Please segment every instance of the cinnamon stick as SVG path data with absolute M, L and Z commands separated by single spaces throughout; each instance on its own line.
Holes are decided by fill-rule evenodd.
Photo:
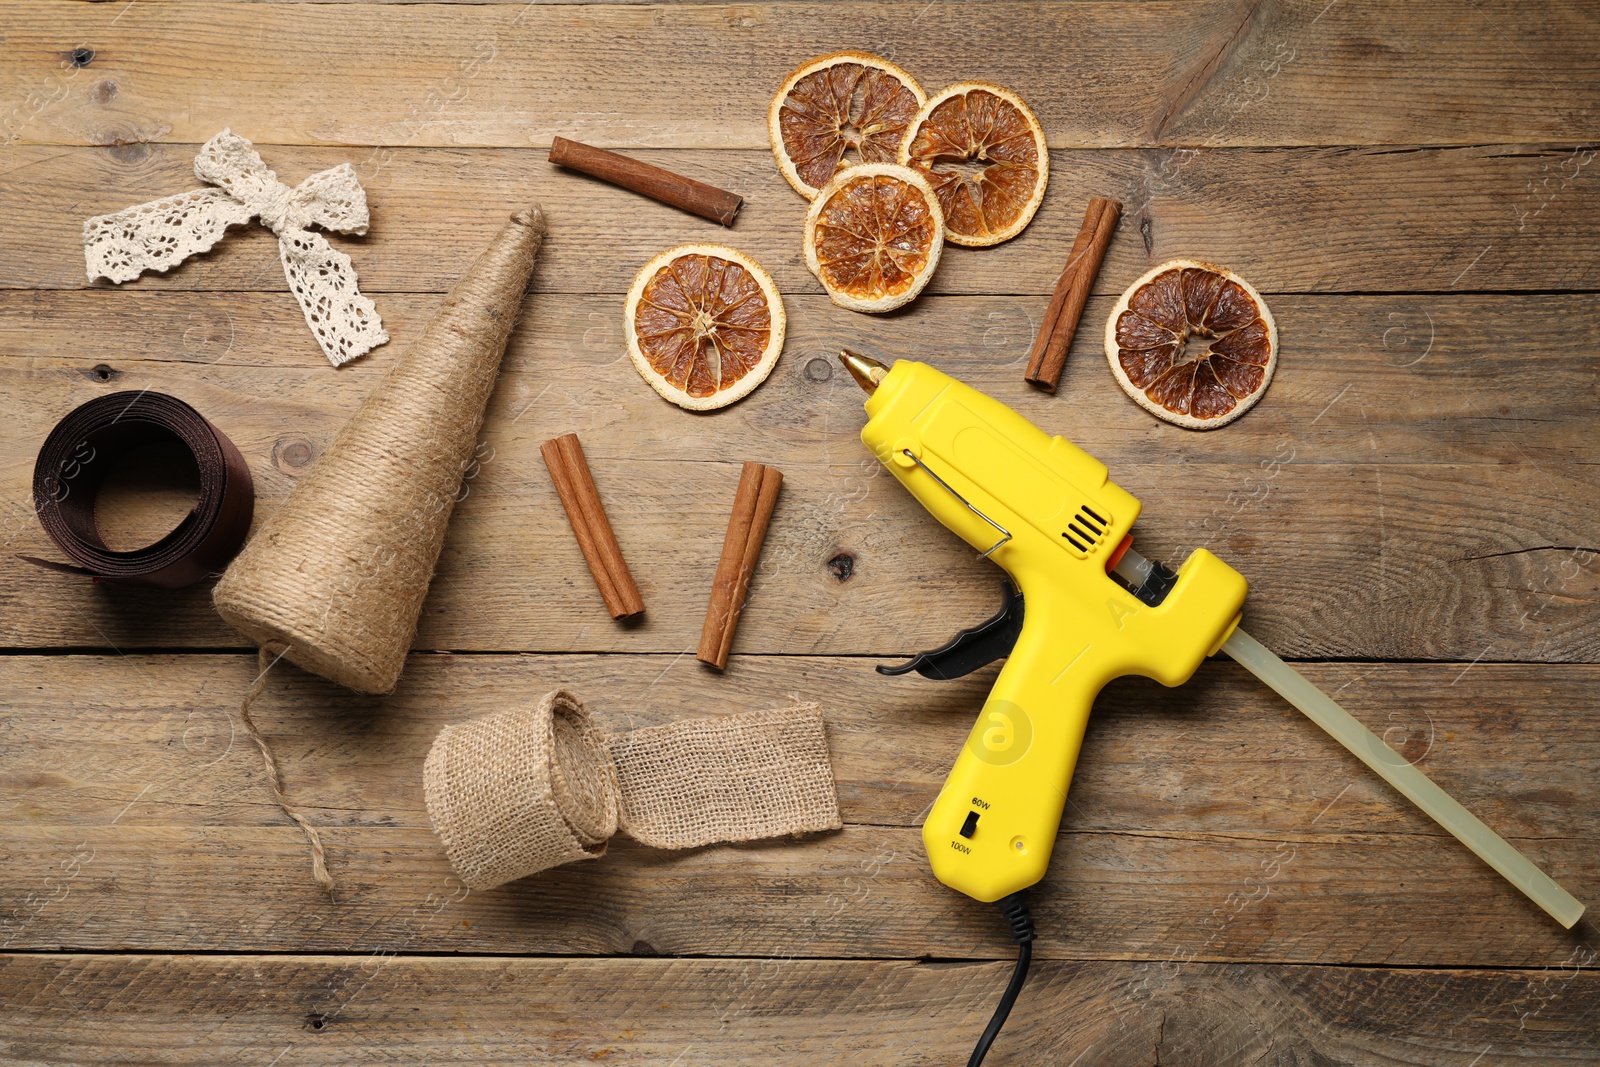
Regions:
M 541 454 L 549 471 L 589 569 L 613 618 L 622 619 L 641 615 L 645 608 L 605 512 L 577 435 L 570 433 L 547 441 L 541 447 Z
M 1083 222 L 1055 288 L 1038 336 L 1031 351 L 1025 377 L 1026 381 L 1048 392 L 1056 390 L 1083 309 L 1120 215 L 1121 203 L 1114 200 L 1096 197 L 1090 200 Z
M 703 627 L 697 658 L 702 662 L 720 671 L 726 667 L 732 642 L 744 605 L 750 583 L 776 503 L 782 480 L 781 471 L 755 462 L 746 462 L 743 467 Z
M 633 158 L 557 136 L 553 141 L 549 156 L 550 162 L 582 172 L 731 228 L 744 200 L 740 196 Z

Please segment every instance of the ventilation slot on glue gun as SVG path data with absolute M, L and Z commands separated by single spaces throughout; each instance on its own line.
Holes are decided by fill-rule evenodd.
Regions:
M 1082 557 L 1098 546 L 1104 538 L 1109 522 L 1085 504 L 1080 506 L 1061 535 Z

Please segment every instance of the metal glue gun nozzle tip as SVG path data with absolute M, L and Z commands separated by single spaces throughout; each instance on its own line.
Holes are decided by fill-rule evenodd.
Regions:
M 842 349 L 839 355 L 840 360 L 863 390 L 869 393 L 875 392 L 879 384 L 889 374 L 889 368 L 877 360 L 867 357 L 848 349 Z

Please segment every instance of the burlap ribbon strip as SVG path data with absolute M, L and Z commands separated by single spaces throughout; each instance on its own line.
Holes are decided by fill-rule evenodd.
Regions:
M 533 709 L 497 713 L 442 730 L 425 759 L 424 786 L 429 816 L 460 879 L 472 889 L 487 889 L 570 861 L 598 858 L 618 828 L 640 842 L 657 848 L 675 849 L 840 828 L 840 820 L 821 714 L 816 704 L 800 704 L 784 709 L 687 720 L 609 737 L 596 726 L 574 695 L 560 689 L 547 694 Z
M 146 270 L 165 271 L 219 243 L 230 225 L 243 225 L 256 217 L 279 237 L 280 258 L 288 282 L 322 350 L 336 367 L 388 341 L 372 300 L 360 293 L 351 259 L 307 228 L 313 225 L 340 233 L 366 234 L 369 218 L 365 192 L 348 162 L 312 175 L 293 189 L 279 182 L 249 141 L 225 129 L 201 147 L 193 167 L 198 178 L 215 186 L 174 195 L 85 221 L 83 233 L 88 279 L 104 276 L 114 282 L 127 282 Z

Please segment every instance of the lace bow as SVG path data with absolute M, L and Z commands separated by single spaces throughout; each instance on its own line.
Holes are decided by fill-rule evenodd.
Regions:
M 340 233 L 366 234 L 369 219 L 365 193 L 348 162 L 314 174 L 292 189 L 278 181 L 249 141 L 225 129 L 202 146 L 193 166 L 198 177 L 212 185 L 86 220 L 83 237 L 89 280 L 102 276 L 120 284 L 147 270 L 164 271 L 216 245 L 230 225 L 243 225 L 256 217 L 279 237 L 280 256 L 287 279 L 322 350 L 336 367 L 389 340 L 371 299 L 360 293 L 351 259 L 307 228 L 313 225 Z

